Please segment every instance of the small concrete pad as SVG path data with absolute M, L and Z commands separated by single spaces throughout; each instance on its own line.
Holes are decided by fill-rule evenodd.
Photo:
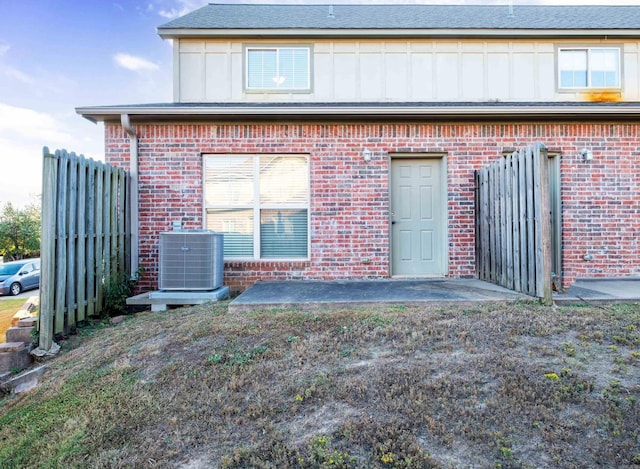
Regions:
M 640 277 L 626 277 L 624 278 L 602 279 L 578 279 L 566 292 L 554 294 L 553 299 L 556 304 L 576 304 L 581 303 L 600 304 L 623 303 L 640 303 Z
M 224 300 L 229 297 L 229 287 L 224 286 L 215 290 L 207 291 L 156 291 L 144 293 L 127 299 L 126 301 L 128 305 L 151 305 L 152 311 L 163 311 L 167 309 L 168 305 L 179 305 L 177 306 L 202 304 L 207 302 Z
M 39 378 L 44 372 L 46 368 L 46 365 L 41 365 L 16 376 L 9 374 L 6 379 L 6 380 L 0 377 L 0 390 L 9 393 L 20 393 L 32 389 L 37 386 Z
M 432 303 L 445 304 L 475 303 L 482 302 L 535 300 L 534 298 L 476 279 L 427 279 L 423 280 L 351 280 L 329 281 L 274 281 L 258 282 L 248 289 L 229 304 L 229 312 L 244 312 L 259 309 L 295 308 L 300 309 L 359 307 L 380 304 L 419 305 Z

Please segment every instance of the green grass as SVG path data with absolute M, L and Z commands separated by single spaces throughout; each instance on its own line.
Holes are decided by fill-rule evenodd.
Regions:
M 43 467 L 65 467 L 82 466 L 81 461 L 86 454 L 100 449 L 105 452 L 110 446 L 126 444 L 126 433 L 136 431 L 132 421 L 144 422 L 153 406 L 140 406 L 141 396 L 135 388 L 136 378 L 126 369 L 91 369 L 73 374 L 63 383 L 54 389 L 41 388 L 29 397 L 23 405 L 13 406 L 13 402 L 5 402 L 6 411 L 0 418 L 0 433 L 3 443 L 0 449 L 0 466 L 4 468 Z M 123 420 L 119 418 L 122 411 L 131 412 L 131 416 Z M 93 439 L 100 434 L 101 440 Z
M 114 327 L 99 322 L 64 341 L 62 355 L 51 361 L 38 389 L 25 395 L 4 397 L 0 404 L 0 467 L 142 467 L 299 468 L 598 467 L 633 467 L 640 459 L 638 432 L 640 388 L 639 306 L 585 307 L 550 307 L 525 303 L 482 305 L 472 309 L 386 308 L 306 312 L 288 310 L 228 315 L 223 304 L 197 306 L 156 313 L 143 312 Z

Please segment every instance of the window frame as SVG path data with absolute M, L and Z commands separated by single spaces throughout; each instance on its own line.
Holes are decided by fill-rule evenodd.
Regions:
M 310 260 L 311 242 L 311 232 L 310 219 L 311 205 L 310 201 L 311 195 L 311 186 L 310 155 L 303 153 L 202 153 L 202 168 L 203 174 L 202 179 L 203 229 L 208 229 L 208 210 L 232 209 L 237 210 L 252 210 L 253 231 L 252 235 L 253 245 L 253 256 L 224 256 L 224 261 L 267 262 L 302 262 Z M 252 157 L 253 199 L 252 204 L 224 205 L 207 205 L 207 184 L 206 171 L 208 158 L 236 157 Z M 273 203 L 262 203 L 260 197 L 260 169 L 262 157 L 304 158 L 306 162 L 307 189 L 306 200 L 304 204 L 300 203 L 279 204 Z M 262 257 L 261 252 L 261 216 L 263 210 L 306 210 L 306 255 L 298 257 Z
M 243 50 L 243 88 L 246 93 L 293 94 L 308 94 L 312 92 L 313 86 L 313 44 L 285 44 L 245 44 Z M 302 49 L 307 50 L 308 55 L 307 70 L 308 76 L 306 88 L 283 88 L 275 87 L 249 88 L 249 51 L 254 50 L 273 50 L 277 51 L 278 57 L 281 49 Z
M 622 71 L 624 70 L 623 61 L 623 46 L 619 44 L 603 45 L 567 44 L 556 47 L 556 81 L 558 91 L 563 92 L 587 91 L 596 90 L 622 90 L 623 86 L 623 80 Z M 591 66 L 591 52 L 594 50 L 613 50 L 617 51 L 617 85 L 609 86 L 593 86 L 591 83 L 591 75 L 592 71 Z M 561 54 L 564 51 L 585 51 L 587 54 L 587 63 L 586 67 L 587 83 L 585 86 L 563 86 L 561 78 L 562 70 L 560 66 Z

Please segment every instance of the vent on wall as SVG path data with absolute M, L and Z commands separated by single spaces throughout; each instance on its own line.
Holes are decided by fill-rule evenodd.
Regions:
M 213 290 L 223 286 L 223 234 L 211 231 L 176 231 L 160 233 L 159 278 L 159 290 Z

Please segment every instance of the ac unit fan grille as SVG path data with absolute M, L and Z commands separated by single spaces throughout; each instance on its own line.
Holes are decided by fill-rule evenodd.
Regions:
M 160 253 L 159 286 L 160 290 L 211 290 L 221 287 L 223 283 L 223 235 L 219 233 L 203 231 L 196 232 L 169 232 L 160 234 Z

